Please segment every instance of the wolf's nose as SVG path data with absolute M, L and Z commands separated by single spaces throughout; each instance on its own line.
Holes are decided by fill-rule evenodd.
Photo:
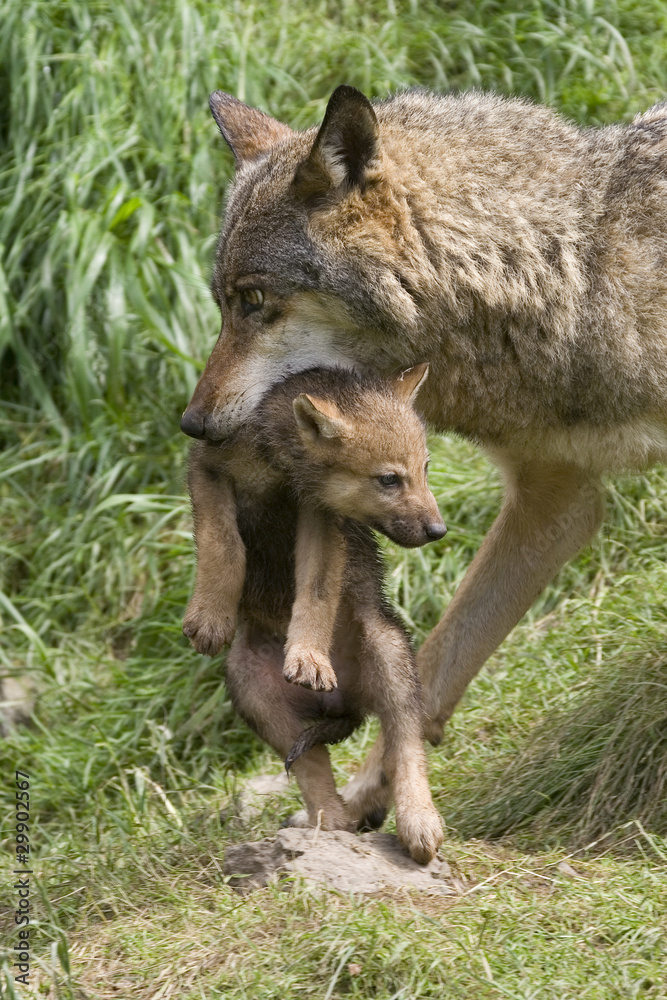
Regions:
M 196 410 L 192 410 L 188 407 L 183 414 L 180 424 L 181 431 L 191 437 L 200 439 L 205 437 L 205 415 L 200 411 Z
M 442 522 L 437 523 L 433 523 L 425 525 L 425 530 L 427 537 L 431 540 L 436 540 L 444 537 L 447 532 L 447 526 Z

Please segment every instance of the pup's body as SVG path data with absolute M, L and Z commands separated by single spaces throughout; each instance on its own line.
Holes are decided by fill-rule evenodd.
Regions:
M 340 370 L 312 371 L 289 377 L 266 395 L 232 443 L 221 447 L 202 444 L 193 449 L 189 475 L 198 551 L 197 583 L 183 628 L 201 652 L 215 652 L 236 633 L 227 661 L 227 682 L 233 704 L 250 726 L 291 764 L 305 799 L 310 823 L 329 829 L 350 829 L 360 822 L 381 823 L 381 815 L 350 816 L 336 791 L 325 743 L 345 737 L 371 711 L 379 716 L 384 740 L 383 767 L 396 801 L 398 837 L 417 861 L 428 861 L 442 839 L 441 823 L 429 796 L 423 748 L 421 705 L 414 658 L 407 635 L 382 596 L 383 572 L 370 524 L 404 545 L 420 545 L 446 531 L 426 481 L 427 454 L 423 427 L 409 402 L 425 374 L 423 365 L 393 385 Z
M 601 522 L 600 475 L 605 470 L 640 468 L 667 459 L 667 105 L 658 105 L 625 126 L 582 131 L 541 106 L 476 93 L 441 97 L 412 91 L 372 105 L 357 91 L 343 86 L 332 95 L 321 129 L 298 133 L 224 94 L 211 95 L 212 111 L 237 160 L 237 177 L 229 197 L 212 288 L 222 310 L 222 331 L 184 417 L 182 428 L 194 436 L 222 439 L 249 413 L 268 385 L 286 371 L 333 362 L 383 373 L 427 358 L 432 373 L 419 401 L 420 411 L 436 429 L 455 430 L 483 445 L 502 470 L 507 484 L 503 507 L 445 615 L 419 653 L 429 737 L 435 743 L 468 683 L 562 564 L 589 540 Z M 350 808 L 362 813 L 383 795 L 377 759 L 347 792 Z

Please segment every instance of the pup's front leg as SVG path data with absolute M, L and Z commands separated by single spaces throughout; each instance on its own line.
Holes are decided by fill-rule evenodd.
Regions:
M 283 674 L 286 680 L 316 690 L 331 691 L 338 685 L 329 655 L 339 604 L 347 551 L 345 538 L 334 516 L 321 510 L 305 505 L 300 509 L 297 530 L 295 559 L 296 569 L 296 594 L 287 636 Z
M 213 656 L 232 641 L 236 628 L 237 613 L 245 578 L 245 547 L 238 531 L 233 484 L 224 472 L 220 458 L 212 447 L 202 443 L 194 446 L 191 452 L 188 477 L 188 484 L 193 507 L 197 563 L 195 590 L 187 608 L 182 630 L 198 652 Z

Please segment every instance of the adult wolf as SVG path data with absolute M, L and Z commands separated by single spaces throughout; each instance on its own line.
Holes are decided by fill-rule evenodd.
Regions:
M 332 94 L 321 128 L 298 132 L 218 91 L 210 97 L 213 114 L 237 161 L 237 170 L 218 247 L 212 288 L 222 312 L 222 330 L 182 421 L 183 431 L 196 437 L 223 438 L 232 433 L 269 385 L 290 371 L 331 363 L 388 374 L 427 360 L 432 372 L 417 405 L 434 429 L 457 431 L 481 445 L 501 468 L 506 485 L 502 509 L 444 615 L 418 656 L 427 714 L 426 735 L 434 743 L 469 682 L 560 566 L 593 536 L 603 516 L 599 477 L 604 470 L 642 468 L 667 457 L 667 105 L 658 105 L 625 126 L 582 131 L 542 106 L 476 93 L 442 97 L 412 91 L 372 104 L 356 89 L 342 86 Z M 377 751 L 348 788 L 349 807 L 361 816 L 385 801 Z

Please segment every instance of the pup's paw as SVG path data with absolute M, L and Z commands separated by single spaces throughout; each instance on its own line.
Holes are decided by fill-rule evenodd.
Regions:
M 443 830 L 440 816 L 432 804 L 428 807 L 399 813 L 397 810 L 396 821 L 397 833 L 399 841 L 417 863 L 426 864 L 434 858 L 443 840 Z
M 287 651 L 284 662 L 283 675 L 287 681 L 318 691 L 331 691 L 337 687 L 337 679 L 329 658 L 320 652 L 311 649 L 300 647 L 293 647 Z
M 225 645 L 231 644 L 236 630 L 236 612 L 226 608 L 216 608 L 214 612 L 191 602 L 187 609 L 183 625 L 183 632 L 190 640 L 195 649 L 202 654 L 212 656 L 217 655 Z

